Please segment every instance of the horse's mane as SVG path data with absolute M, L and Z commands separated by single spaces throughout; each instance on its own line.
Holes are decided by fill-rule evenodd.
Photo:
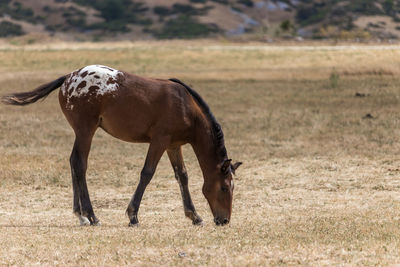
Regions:
M 227 153 L 224 142 L 224 135 L 222 129 L 220 125 L 217 121 L 215 117 L 207 104 L 197 92 L 181 81 L 177 79 L 171 77 L 170 81 L 177 83 L 183 86 L 187 90 L 197 103 L 200 107 L 203 112 L 206 116 L 210 123 L 214 142 L 217 149 L 218 154 L 222 159 L 227 158 Z

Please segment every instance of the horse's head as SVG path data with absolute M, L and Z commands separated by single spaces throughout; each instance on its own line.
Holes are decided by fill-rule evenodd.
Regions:
M 233 193 L 234 185 L 232 174 L 235 174 L 235 170 L 243 163 L 239 162 L 231 165 L 231 159 L 225 159 L 222 163 L 218 164 L 214 171 L 205 179 L 202 191 L 208 202 L 214 216 L 214 222 L 218 225 L 223 225 L 229 223 L 231 215 L 232 207 L 232 197 Z

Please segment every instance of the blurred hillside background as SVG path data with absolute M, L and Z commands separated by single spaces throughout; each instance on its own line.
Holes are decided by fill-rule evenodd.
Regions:
M 8 37 L 32 34 L 51 36 L 63 40 L 87 41 L 122 40 L 174 39 L 221 37 L 267 41 L 277 39 L 354 39 L 398 39 L 400 35 L 400 1 L 396 0 L 265 0 L 151 0 L 144 1 L 137 0 L 0 0 L 0 37 Z

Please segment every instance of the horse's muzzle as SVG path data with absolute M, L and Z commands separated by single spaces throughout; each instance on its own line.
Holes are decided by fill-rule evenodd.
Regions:
M 227 218 L 216 217 L 215 219 L 214 217 L 214 221 L 217 226 L 220 226 L 225 225 L 229 223 L 229 219 Z

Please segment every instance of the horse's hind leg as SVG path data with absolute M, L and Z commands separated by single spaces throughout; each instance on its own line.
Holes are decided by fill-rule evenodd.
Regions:
M 72 162 L 71 165 L 72 180 L 73 188 L 73 211 L 75 215 L 79 218 L 81 226 L 82 225 L 89 225 L 90 223 L 90 222 L 86 217 L 82 217 L 81 214 L 80 202 L 79 197 L 79 191 L 77 183 L 76 175 L 72 166 Z
M 179 148 L 171 150 L 167 150 L 168 155 L 173 168 L 175 173 L 175 177 L 179 184 L 181 192 L 184 208 L 185 216 L 191 219 L 194 225 L 198 225 L 202 224 L 202 219 L 197 213 L 193 204 L 188 187 L 188 177 L 182 155 L 182 151 L 180 146 Z
M 89 131 L 75 131 L 76 137 L 73 149 L 71 155 L 70 160 L 72 177 L 74 196 L 73 211 L 79 218 L 81 225 L 98 225 L 99 221 L 94 214 L 90 199 L 88 190 L 86 182 L 86 177 L 87 161 L 92 139 L 96 128 L 92 129 Z

